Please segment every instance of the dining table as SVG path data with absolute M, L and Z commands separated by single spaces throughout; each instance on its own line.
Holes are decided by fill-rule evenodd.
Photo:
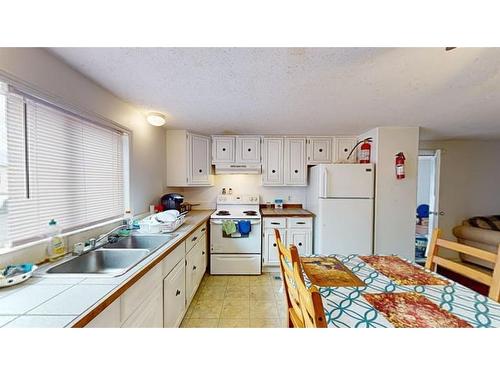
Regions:
M 315 285 L 320 292 L 328 328 L 371 328 L 394 327 L 410 328 L 415 327 L 461 328 L 500 327 L 500 304 L 456 282 L 436 273 L 432 272 L 417 264 L 397 256 L 372 255 L 368 256 L 353 254 L 347 255 L 334 254 L 328 255 L 314 255 L 301 258 L 306 285 Z

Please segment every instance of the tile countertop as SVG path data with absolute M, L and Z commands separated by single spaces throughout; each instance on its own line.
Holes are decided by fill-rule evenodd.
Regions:
M 84 317 L 105 304 L 112 294 L 114 298 L 118 298 L 116 291 L 122 289 L 120 294 L 126 290 L 123 286 L 158 258 L 163 259 L 197 227 L 208 219 L 214 210 L 196 210 L 190 212 L 185 223 L 174 233 L 179 235 L 164 247 L 142 261 L 122 276 L 116 277 L 67 278 L 63 277 L 47 277 L 35 275 L 25 282 L 14 286 L 0 289 L 0 327 L 5 328 L 28 327 L 45 327 L 50 328 L 71 327 Z M 42 268 L 51 267 L 50 263 Z
M 297 217 L 313 217 L 314 215 L 313 213 L 304 209 L 300 208 L 285 208 L 281 209 L 267 208 L 261 208 L 261 215 L 264 217 L 278 217 L 282 216 Z

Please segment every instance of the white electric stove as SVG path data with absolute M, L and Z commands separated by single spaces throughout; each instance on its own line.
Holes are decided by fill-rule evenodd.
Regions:
M 261 274 L 262 255 L 261 246 L 261 219 L 258 195 L 219 195 L 217 198 L 216 212 L 211 215 L 210 224 L 210 235 L 211 239 L 210 254 L 210 273 L 216 275 L 256 275 Z M 248 234 L 242 234 L 238 231 L 229 235 L 223 230 L 223 223 L 228 220 L 232 220 L 238 229 L 238 221 L 248 221 L 251 229 Z

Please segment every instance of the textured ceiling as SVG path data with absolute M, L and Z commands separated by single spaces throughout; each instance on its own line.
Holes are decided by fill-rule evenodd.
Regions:
M 209 134 L 221 133 L 304 134 L 358 134 L 376 126 L 421 126 L 423 139 L 475 138 L 480 139 L 500 138 L 500 48 L 458 48 L 448 52 L 441 48 L 52 48 L 51 51 L 79 71 L 120 97 L 146 110 L 156 110 L 167 114 L 169 128 L 184 128 Z

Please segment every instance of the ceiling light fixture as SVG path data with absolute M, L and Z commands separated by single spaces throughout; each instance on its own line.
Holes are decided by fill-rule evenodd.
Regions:
M 148 113 L 146 118 L 148 123 L 151 125 L 156 126 L 163 126 L 166 122 L 166 117 L 162 113 L 154 112 L 150 112 L 152 113 Z

